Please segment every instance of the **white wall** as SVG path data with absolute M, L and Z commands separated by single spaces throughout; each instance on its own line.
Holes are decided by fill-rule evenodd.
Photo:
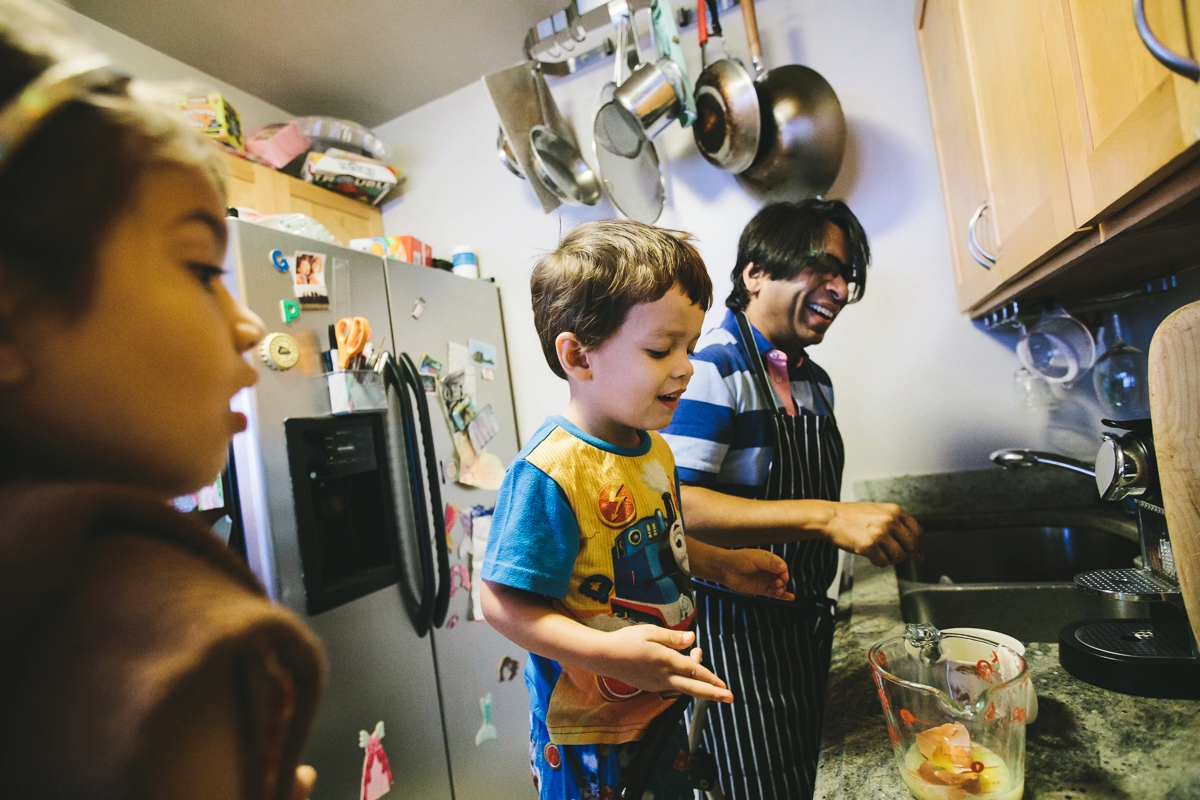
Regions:
M 115 65 L 136 78 L 160 82 L 185 82 L 191 88 L 222 93 L 239 113 L 244 131 L 248 133 L 265 124 L 289 119 L 295 115 L 160 52 L 67 7 L 49 0 L 41 1 L 74 29 L 77 34 L 110 57 Z M 235 7 L 230 5 L 230 13 L 236 13 Z
M 988 453 L 999 446 L 1046 444 L 1046 419 L 1017 412 L 1011 401 L 1012 375 L 1017 366 L 1010 347 L 987 336 L 956 311 L 945 219 L 926 99 L 914 32 L 912 3 L 885 0 L 763 0 L 758 10 L 767 64 L 804 63 L 822 72 L 839 94 L 851 132 L 846 163 L 831 195 L 844 198 L 861 218 L 875 253 L 865 300 L 843 312 L 825 341 L 811 353 L 833 376 L 839 417 L 847 445 L 846 493 L 855 479 L 986 467 Z M 396 160 L 409 174 L 405 194 L 383 210 L 388 234 L 410 234 L 432 244 L 435 254 L 447 258 L 455 244 L 474 246 L 484 275 L 496 278 L 502 290 L 520 429 L 527 437 L 546 415 L 560 411 L 567 398 L 566 386 L 545 365 L 533 328 L 528 289 L 529 272 L 538 252 L 553 247 L 561 233 L 582 220 L 615 215 L 610 205 L 543 214 L 527 184 L 511 176 L 495 159 L 497 117 L 483 84 L 479 82 L 380 126 L 376 133 L 396 147 Z M 696 152 L 691 133 L 674 125 L 656 141 L 667 168 L 668 204 L 658 224 L 694 232 L 714 280 L 718 302 L 708 321 L 720 319 L 740 231 L 759 206 L 730 176 L 708 165 Z M 590 155 L 591 121 L 599 91 L 611 73 L 611 60 L 588 71 L 553 83 L 553 94 Z M 732 52 L 746 56 L 739 14 L 723 20 Z M 700 68 L 694 26 L 684 35 L 693 80 Z

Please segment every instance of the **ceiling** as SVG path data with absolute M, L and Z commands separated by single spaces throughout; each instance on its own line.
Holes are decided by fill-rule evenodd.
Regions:
M 521 60 L 525 33 L 540 20 L 566 7 L 566 0 L 258 0 L 64 0 L 69 7 L 151 47 L 297 115 L 319 114 L 351 119 L 371 128 Z

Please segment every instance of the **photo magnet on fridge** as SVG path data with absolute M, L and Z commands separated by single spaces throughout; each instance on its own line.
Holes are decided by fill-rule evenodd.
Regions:
M 296 250 L 294 255 L 293 280 L 295 294 L 302 308 L 307 309 L 321 310 L 329 308 L 329 297 L 326 281 L 326 254 Z
M 473 340 L 469 340 L 470 359 L 471 363 L 481 367 L 492 368 L 494 369 L 496 365 L 496 349 L 493 345 Z
M 420 375 L 437 376 L 442 370 L 443 366 L 441 362 L 431 356 L 426 352 L 422 357 L 418 366 L 418 371 Z

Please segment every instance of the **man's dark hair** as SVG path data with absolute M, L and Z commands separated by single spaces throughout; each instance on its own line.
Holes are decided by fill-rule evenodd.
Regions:
M 870 251 L 865 232 L 851 210 L 840 200 L 807 199 L 797 202 L 783 202 L 767 205 L 758 212 L 745 227 L 739 240 L 737 262 L 731 274 L 733 288 L 726 301 L 727 308 L 743 311 L 751 300 L 743 280 L 743 273 L 747 264 L 753 263 L 761 267 L 766 276 L 775 280 L 791 280 L 806 266 L 813 265 L 824 255 L 823 247 L 828 224 L 832 223 L 841 229 L 846 239 L 847 270 L 843 273 L 848 285 L 848 302 L 857 302 L 865 292 L 866 270 L 870 260 Z

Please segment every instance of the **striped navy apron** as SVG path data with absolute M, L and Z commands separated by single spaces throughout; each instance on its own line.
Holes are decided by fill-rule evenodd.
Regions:
M 705 664 L 726 682 L 736 699 L 732 705 L 713 704 L 705 727 L 703 744 L 716 761 L 720 784 L 729 800 L 792 800 L 811 798 L 814 784 L 833 631 L 832 603 L 824 593 L 836 574 L 838 551 L 828 540 L 822 538 L 763 547 L 786 560 L 796 601 L 789 603 L 748 597 L 708 584 L 696 584 L 698 638 Z M 807 361 L 814 404 L 822 402 L 827 413 L 820 415 L 803 410 L 793 417 L 780 408 L 747 319 L 738 312 L 741 341 L 753 366 L 757 388 L 767 405 L 778 409 L 770 419 L 775 451 L 766 480 L 754 496 L 759 500 L 800 499 L 838 500 L 845 452 L 831 407 Z

